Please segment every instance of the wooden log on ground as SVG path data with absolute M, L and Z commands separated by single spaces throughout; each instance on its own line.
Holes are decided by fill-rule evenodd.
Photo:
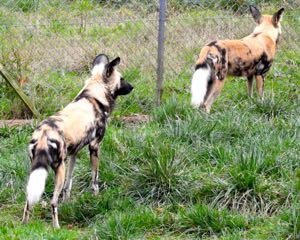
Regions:
M 5 71 L 4 67 L 0 64 L 0 74 L 4 79 L 14 90 L 24 103 L 33 114 L 36 118 L 39 118 L 40 114 L 39 113 L 35 108 L 33 104 L 30 100 L 22 90 L 19 86 L 13 79 L 9 78 L 8 74 Z

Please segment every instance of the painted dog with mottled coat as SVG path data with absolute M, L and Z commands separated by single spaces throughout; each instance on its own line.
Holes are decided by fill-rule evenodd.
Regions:
M 59 196 L 64 187 L 63 196 L 64 201 L 69 198 L 72 184 L 72 174 L 76 159 L 76 153 L 85 146 L 89 145 L 90 158 L 92 167 L 92 189 L 94 194 L 98 194 L 98 156 L 99 144 L 103 139 L 106 127 L 107 121 L 114 107 L 116 99 L 119 95 L 124 95 L 128 94 L 132 91 L 133 87 L 123 79 L 120 73 L 116 70 L 116 66 L 120 63 L 120 58 L 118 57 L 110 62 L 106 55 L 100 54 L 94 59 L 92 71 L 92 76 L 86 81 L 85 85 L 74 100 L 62 110 L 43 121 L 38 125 L 32 136 L 29 146 L 29 151 L 31 162 L 31 170 L 27 186 L 27 196 L 23 218 L 23 223 L 28 223 L 30 211 L 35 203 L 38 202 L 44 190 L 48 173 L 51 167 L 55 173 L 55 188 L 51 202 L 53 226 L 59 228 L 58 213 L 57 207 Z M 64 186 L 65 176 L 65 158 L 70 154 L 70 161 L 68 165 L 68 169 L 66 181 Z
M 209 112 L 213 103 L 219 94 L 224 85 L 225 79 L 227 75 L 236 76 L 243 76 L 247 77 L 248 83 L 248 93 L 251 98 L 252 94 L 253 76 L 256 80 L 256 87 L 259 95 L 263 100 L 264 90 L 264 81 L 266 74 L 269 70 L 273 61 L 278 41 L 281 34 L 281 27 L 280 22 L 284 9 L 282 8 L 273 15 L 261 15 L 260 11 L 255 6 L 250 6 L 250 11 L 257 25 L 251 34 L 239 40 L 225 40 L 213 41 L 203 47 L 198 58 L 192 80 L 191 89 L 192 96 L 191 103 L 196 108 L 202 108 L 207 112 Z

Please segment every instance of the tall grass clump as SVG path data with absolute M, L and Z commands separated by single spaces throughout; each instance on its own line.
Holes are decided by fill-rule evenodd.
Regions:
M 126 239 L 143 238 L 148 235 L 150 236 L 152 231 L 154 233 L 161 227 L 162 221 L 154 212 L 147 208 L 138 207 L 127 211 L 121 212 L 114 212 L 111 214 L 97 220 L 95 229 L 96 234 L 95 235 L 101 239 Z
M 183 148 L 184 147 L 179 148 L 169 141 L 159 136 L 158 138 L 150 139 L 140 147 L 143 153 L 141 157 L 142 165 L 138 168 L 133 168 L 131 173 L 134 180 L 132 188 L 133 188 L 132 192 L 141 202 L 152 202 L 156 204 L 169 203 L 176 200 L 179 201 L 185 201 L 187 197 L 186 191 L 189 184 L 188 169 L 189 162 L 188 161 L 188 150 Z
M 114 211 L 125 211 L 133 207 L 133 202 L 130 198 L 125 196 L 120 189 L 110 189 L 102 191 L 98 196 L 93 196 L 91 192 L 86 192 L 78 196 L 75 195 L 71 200 L 66 203 L 64 203 L 60 206 L 60 210 L 61 220 L 67 224 L 76 224 L 80 226 L 86 226 L 94 222 L 98 218 L 105 215 L 107 212 Z
M 213 236 L 217 236 L 225 232 L 232 232 L 238 230 L 246 230 L 248 225 L 247 220 L 243 216 L 239 215 L 235 215 L 230 213 L 225 209 L 216 209 L 202 204 L 198 204 L 184 210 L 180 214 L 179 223 L 181 228 L 185 233 L 192 234 L 196 234 L 199 238 Z
M 287 210 L 281 215 L 281 219 L 283 222 L 285 226 L 285 228 L 283 232 L 282 237 L 286 239 L 299 239 L 300 237 L 300 208 L 299 199 L 298 197 L 298 202 L 296 202 Z
M 158 123 L 162 124 L 171 121 L 175 120 L 184 119 L 188 117 L 192 114 L 194 114 L 194 112 L 191 106 L 184 101 L 183 100 L 179 100 L 174 96 L 173 96 L 165 102 L 162 106 L 157 108 L 153 110 L 153 120 Z
M 268 119 L 277 117 L 281 115 L 281 116 L 285 116 L 286 115 L 292 111 L 294 106 L 290 104 L 290 103 L 283 99 L 279 99 L 273 100 L 267 99 L 263 101 L 252 101 L 253 103 L 253 108 L 252 106 L 253 111 L 257 112 L 257 113 L 265 115 L 267 118 Z
M 251 154 L 245 154 L 241 153 L 240 158 L 235 161 L 233 166 L 230 172 L 231 181 L 235 189 L 239 192 L 245 192 L 249 190 L 256 192 L 254 191 L 256 191 L 259 184 L 259 175 L 262 169 L 263 165 L 263 161 L 260 155 L 255 153 L 255 148 L 253 148 L 253 150 L 249 153 Z
M 11 128 L 5 127 L 0 129 L 0 139 L 1 143 L 0 150 L 0 200 L 1 203 L 8 203 L 6 202 L 15 203 L 24 199 L 24 194 L 19 190 L 24 188 L 28 173 L 29 169 L 29 163 L 30 161 L 26 150 L 27 148 L 27 143 L 29 139 L 28 135 L 33 128 L 29 127 L 23 129 L 17 128 Z M 11 136 L 16 136 L 12 138 Z

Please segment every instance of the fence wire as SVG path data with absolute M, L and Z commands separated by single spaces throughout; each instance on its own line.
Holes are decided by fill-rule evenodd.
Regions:
M 100 53 L 105 53 L 111 57 L 120 56 L 122 60 L 121 70 L 138 88 L 139 93 L 134 95 L 132 101 L 137 101 L 142 111 L 147 111 L 155 101 L 159 4 L 159 0 L 138 0 L 134 1 L 116 0 L 112 1 L 104 0 L 83 0 L 79 1 L 61 0 L 2 0 L 0 4 L 0 62 L 9 73 L 12 78 L 18 81 L 20 85 L 36 106 L 41 113 L 48 114 L 59 109 L 73 98 L 76 91 L 80 89 L 88 73 L 93 58 Z M 195 60 L 204 44 L 217 39 L 225 39 L 242 38 L 253 31 L 254 24 L 249 12 L 249 4 L 255 4 L 264 13 L 273 13 L 281 7 L 285 7 L 285 13 L 282 25 L 283 35 L 278 54 L 291 69 L 299 67 L 294 61 L 300 53 L 299 40 L 300 32 L 299 1 L 266 1 L 183 0 L 167 0 L 166 5 L 164 73 L 166 91 L 172 88 L 173 82 L 182 82 L 180 91 L 188 93 Z M 22 117 L 28 113 L 20 108 L 20 104 L 15 98 L 11 89 L 1 83 L 0 91 L 0 118 Z M 275 61 L 274 73 L 282 74 Z

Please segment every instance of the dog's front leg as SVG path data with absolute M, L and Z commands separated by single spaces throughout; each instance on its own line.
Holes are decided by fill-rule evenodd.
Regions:
M 98 194 L 99 190 L 98 181 L 98 176 L 99 160 L 98 155 L 99 149 L 99 145 L 98 141 L 94 140 L 89 145 L 90 159 L 92 167 L 92 190 L 94 195 Z
M 65 201 L 69 199 L 70 198 L 70 194 L 72 186 L 72 176 L 76 160 L 76 155 L 71 155 L 70 158 L 68 166 L 67 175 L 67 177 L 63 192 L 63 201 Z

